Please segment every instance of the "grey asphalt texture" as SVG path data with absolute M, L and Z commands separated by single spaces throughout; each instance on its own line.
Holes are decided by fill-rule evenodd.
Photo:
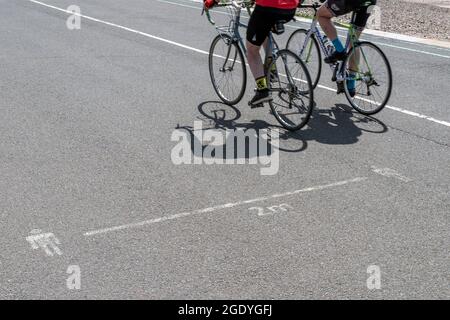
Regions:
M 422 299 L 449 299 L 450 127 L 388 109 L 370 119 L 353 112 L 344 97 L 323 89 L 316 89 L 316 107 L 309 126 L 294 134 L 281 130 L 279 174 L 261 177 L 259 165 L 174 165 L 170 157 L 175 143 L 170 138 L 176 127 L 189 127 L 202 118 L 207 129 L 215 124 L 200 113 L 220 110 L 233 120 L 231 127 L 263 128 L 279 126 L 267 108 L 251 110 L 246 104 L 252 92 L 250 83 L 244 100 L 234 108 L 219 104 L 209 78 L 207 55 L 82 18 L 80 31 L 66 29 L 68 14 L 24 0 L 0 0 L 0 220 L 0 299 Z M 450 122 L 450 50 L 371 36 L 365 38 L 379 43 L 393 65 L 395 85 L 390 105 Z M 199 4 L 175 0 L 179 5 L 150 0 L 76 0 L 83 14 L 206 51 L 216 32 L 200 14 Z M 237 202 L 358 178 L 365 177 L 363 181 L 198 214 L 108 233 L 86 236 L 86 232 Z M 62 255 L 48 256 L 41 250 L 33 250 L 25 238 L 36 228 L 56 235 Z M 81 290 L 68 290 L 66 283 L 68 266 L 77 264 L 81 270 Z M 366 284 L 369 265 L 381 267 L 381 290 L 369 290 Z M 294 208 L 286 212 L 260 217 L 250 207 L 272 207 L 284 203 Z M 392 169 L 409 180 L 376 174 L 372 167 Z M 66 9 L 73 0 L 43 0 L 48 4 Z M 323 71 L 321 84 L 331 87 L 329 70 Z M 281 44 L 293 28 L 280 38 Z

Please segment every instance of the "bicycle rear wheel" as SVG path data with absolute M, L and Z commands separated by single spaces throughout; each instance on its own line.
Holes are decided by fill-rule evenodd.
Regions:
M 269 104 L 274 115 L 281 125 L 288 130 L 295 131 L 300 129 L 305 126 L 310 119 L 314 104 L 313 91 L 313 87 L 310 75 L 306 66 L 298 56 L 289 50 L 280 50 L 276 58 L 272 63 L 269 70 L 276 70 L 276 77 L 271 76 L 268 82 L 269 88 L 272 94 L 273 99 Z
M 287 49 L 298 55 L 307 66 L 313 83 L 313 88 L 315 89 L 320 79 L 322 66 L 322 60 L 320 48 L 317 40 L 314 34 L 311 35 L 307 41 L 308 30 L 302 29 L 298 29 L 290 36 L 286 46 Z
M 346 59 L 345 64 L 345 77 L 344 86 L 347 99 L 353 108 L 360 113 L 366 115 L 373 115 L 381 111 L 386 105 L 390 98 L 392 90 L 392 73 L 390 64 L 387 58 L 380 48 L 369 42 L 360 42 Z M 351 95 L 347 85 L 350 80 L 356 80 L 354 96 Z
M 236 42 L 227 34 L 219 34 L 212 42 L 209 54 L 209 68 L 211 80 L 215 91 L 219 97 L 225 104 L 232 105 L 239 103 L 245 93 L 247 78 L 247 72 L 243 53 Z

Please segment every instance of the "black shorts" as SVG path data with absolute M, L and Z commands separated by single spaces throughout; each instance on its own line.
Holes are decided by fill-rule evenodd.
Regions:
M 284 21 L 288 22 L 292 20 L 295 15 L 296 9 L 287 9 L 289 10 L 257 6 L 256 6 L 250 18 L 247 31 L 247 40 L 254 45 L 261 46 L 267 37 L 272 29 L 278 21 Z
M 353 23 L 358 29 L 363 29 L 366 25 L 370 15 L 369 7 L 376 5 L 377 0 L 327 0 L 325 4 L 331 11 L 335 16 L 339 16 L 344 15 L 353 11 L 356 13 Z

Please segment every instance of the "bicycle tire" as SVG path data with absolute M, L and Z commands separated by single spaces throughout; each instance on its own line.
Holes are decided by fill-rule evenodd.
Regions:
M 367 41 L 358 42 L 355 48 L 370 47 L 376 51 L 381 57 L 386 66 L 387 78 L 388 84 L 385 96 L 382 102 L 374 102 L 379 103 L 378 107 L 377 107 L 372 110 L 365 110 L 355 103 L 355 100 L 358 99 L 361 101 L 370 102 L 370 100 L 358 97 L 355 99 L 358 94 L 354 97 L 350 95 L 347 84 L 347 81 L 344 81 L 344 91 L 347 99 L 351 106 L 358 112 L 364 115 L 373 115 L 378 113 L 384 109 L 388 102 L 390 98 L 392 92 L 393 82 L 392 70 L 389 61 L 383 51 L 379 47 L 372 43 Z M 345 69 L 346 71 L 352 55 L 350 54 L 346 59 L 344 63 Z
M 273 96 L 275 92 L 279 92 L 277 95 L 281 101 L 289 103 L 289 108 L 292 108 L 293 101 L 292 97 L 294 96 L 298 98 L 300 96 L 307 97 L 308 101 L 305 105 L 306 109 L 300 122 L 298 123 L 294 123 L 289 119 L 280 113 L 275 106 L 275 99 L 269 102 L 273 114 L 279 123 L 286 129 L 290 131 L 297 131 L 304 127 L 308 122 L 311 116 L 314 105 L 314 92 L 310 75 L 308 69 L 303 61 L 296 54 L 289 50 L 285 49 L 279 51 L 276 58 L 272 62 L 269 70 L 272 70 L 275 63 L 275 67 L 279 60 L 283 58 L 283 64 L 286 70 L 287 69 L 286 62 L 286 58 L 289 56 L 294 59 L 296 64 L 300 65 L 302 71 L 306 80 L 296 78 L 294 79 L 304 83 L 306 82 L 306 90 L 301 91 L 295 86 L 294 92 L 289 92 L 289 88 L 292 84 L 289 78 L 292 76 L 285 76 L 288 80 L 288 90 L 281 88 L 281 80 L 277 79 L 281 89 L 275 89 L 272 82 L 268 80 L 269 88 Z M 281 97 L 284 93 L 285 97 Z M 289 98 L 289 101 L 285 98 Z M 290 124 L 287 120 L 289 120 Z
M 227 34 L 219 34 L 212 41 L 209 53 L 209 69 L 211 81 L 214 89 L 218 96 L 225 104 L 230 105 L 234 105 L 240 102 L 245 94 L 247 79 L 247 73 L 245 61 L 242 51 L 236 41 L 235 41 Z M 225 42 L 229 46 L 233 46 L 235 51 L 232 53 L 230 48 L 230 55 L 233 55 L 232 62 L 232 67 L 233 69 L 236 65 L 240 65 L 240 70 L 242 70 L 242 83 L 237 91 L 237 94 L 228 95 L 224 93 L 224 89 L 221 89 L 217 81 L 214 71 L 214 59 L 221 59 L 225 60 L 228 57 L 224 57 L 214 52 L 218 43 L 222 42 L 221 41 Z M 227 71 L 216 70 L 219 72 L 225 72 Z M 225 66 L 228 62 L 224 63 L 224 67 Z
M 293 42 L 294 38 L 302 34 L 306 35 L 309 31 L 305 29 L 299 29 L 294 31 L 289 38 L 287 43 L 286 48 L 291 51 L 298 55 L 307 66 L 310 73 L 311 78 L 313 82 L 313 90 L 317 87 L 321 76 L 322 66 L 322 56 L 319 44 L 314 33 L 311 36 L 312 42 L 314 46 L 313 50 L 316 52 L 317 56 L 317 63 L 316 61 L 317 67 L 309 67 L 313 64 L 309 62 L 302 56 L 301 52 L 297 52 L 293 47 L 295 46 Z

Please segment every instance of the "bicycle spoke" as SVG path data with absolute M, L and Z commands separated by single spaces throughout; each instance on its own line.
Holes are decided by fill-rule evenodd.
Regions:
M 231 38 L 227 35 L 221 34 L 216 37 L 211 46 L 209 61 L 210 61 L 210 73 L 214 88 L 219 96 L 225 103 L 232 104 L 239 102 L 245 93 L 246 79 L 246 67 L 241 53 L 236 43 L 232 42 Z
M 303 94 L 301 90 L 313 94 L 312 85 L 310 77 L 306 77 L 307 69 L 298 57 L 289 51 L 283 50 L 273 63 L 275 64 L 277 70 L 281 70 L 284 72 L 279 74 L 279 78 L 276 84 L 271 83 L 271 88 L 273 100 L 270 104 L 273 112 L 280 123 L 289 130 L 297 130 L 306 124 L 310 116 L 312 108 L 312 96 Z
M 321 70 L 321 55 L 319 45 L 313 35 L 308 35 L 309 31 L 303 29 L 299 29 L 293 33 L 289 39 L 287 44 L 287 48 L 299 56 L 301 60 L 305 63 L 309 71 L 314 88 L 316 87 L 319 81 Z
M 390 68 L 386 59 L 379 48 L 369 42 L 363 42 L 346 61 L 346 69 L 348 73 L 351 70 L 350 65 L 358 62 L 357 69 L 353 64 L 353 70 L 358 70 L 356 75 L 357 85 L 355 89 L 356 93 L 355 98 L 348 97 L 349 101 L 356 110 L 365 114 L 373 114 L 378 112 L 385 106 L 390 95 L 392 85 Z M 350 79 L 347 76 L 346 80 Z

